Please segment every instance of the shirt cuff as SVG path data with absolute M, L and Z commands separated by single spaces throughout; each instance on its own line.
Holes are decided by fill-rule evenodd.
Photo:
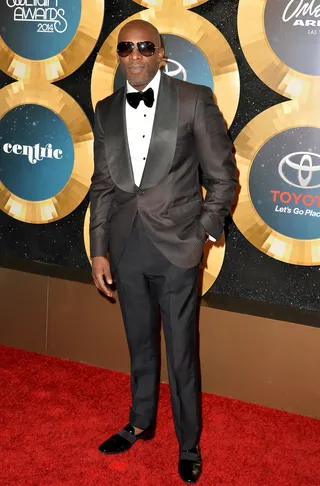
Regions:
M 216 239 L 207 233 L 207 240 L 209 240 L 213 242 L 216 242 Z

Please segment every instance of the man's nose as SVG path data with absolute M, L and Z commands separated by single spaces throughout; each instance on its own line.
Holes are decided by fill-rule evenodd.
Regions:
M 142 56 L 137 47 L 138 46 L 134 46 L 133 50 L 130 55 L 131 59 L 133 59 L 133 60 L 141 58 Z

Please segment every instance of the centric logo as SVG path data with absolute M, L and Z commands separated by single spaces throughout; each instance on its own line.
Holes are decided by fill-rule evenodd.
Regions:
M 59 220 L 72 212 L 81 202 L 87 194 L 93 168 L 93 135 L 90 123 L 76 101 L 58 87 L 48 83 L 26 83 L 21 81 L 12 83 L 0 90 L 0 209 L 14 219 L 33 224 L 43 224 Z
M 303 189 L 312 189 L 320 187 L 320 155 L 315 153 L 309 152 L 296 152 L 285 156 L 281 161 L 279 165 L 279 173 L 282 179 L 287 183 L 295 187 Z M 298 180 L 298 185 L 287 178 L 285 170 L 289 168 L 293 169 L 296 176 Z M 315 185 L 310 185 L 316 174 L 319 183 Z M 293 160 L 301 158 L 299 164 Z M 313 160 L 317 160 L 317 165 L 312 165 L 314 164 Z
M 73 169 L 74 159 L 74 148 L 72 139 L 67 127 L 60 117 L 46 107 L 34 104 L 26 104 L 14 108 L 3 117 L 0 123 L 0 161 L 1 181 L 7 189 L 17 196 L 24 200 L 33 201 L 39 201 L 46 200 L 57 195 L 67 184 Z
M 29 163 L 33 165 L 46 158 L 61 159 L 63 155 L 63 151 L 60 149 L 53 149 L 52 144 L 48 143 L 45 147 L 41 147 L 39 143 L 34 146 L 21 145 L 17 144 L 5 143 L 3 146 L 3 151 L 7 154 L 13 153 L 13 154 L 27 157 Z

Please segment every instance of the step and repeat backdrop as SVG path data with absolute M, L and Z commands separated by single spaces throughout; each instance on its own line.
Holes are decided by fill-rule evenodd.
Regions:
M 163 68 L 167 75 L 211 87 L 228 126 L 234 143 L 236 161 L 239 173 L 239 188 L 223 238 L 215 245 L 206 245 L 206 266 L 203 270 L 202 294 L 241 298 L 314 311 L 320 311 L 320 116 L 320 0 L 112 0 L 1 0 L 0 10 L 0 251 L 2 264 L 9 261 L 44 264 L 50 272 L 50 264 L 61 267 L 67 276 L 71 268 L 88 274 L 90 269 L 88 227 L 90 211 L 88 193 L 93 167 L 93 113 L 97 101 L 107 96 L 124 83 L 116 58 L 117 35 L 124 23 L 132 19 L 144 19 L 154 24 L 162 34 L 166 56 Z

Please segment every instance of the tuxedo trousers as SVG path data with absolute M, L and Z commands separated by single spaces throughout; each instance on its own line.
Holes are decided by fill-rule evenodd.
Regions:
M 135 220 L 124 250 L 115 272 L 116 283 L 128 344 L 131 362 L 131 385 L 132 403 L 129 419 L 131 425 L 144 429 L 155 424 L 158 398 L 160 374 L 160 332 L 159 309 L 161 317 L 165 339 L 172 409 L 176 434 L 181 448 L 190 449 L 196 446 L 199 440 L 201 427 L 199 362 L 198 351 L 198 336 L 196 318 L 197 311 L 199 266 L 188 268 L 179 268 L 168 261 L 150 240 L 137 213 Z

